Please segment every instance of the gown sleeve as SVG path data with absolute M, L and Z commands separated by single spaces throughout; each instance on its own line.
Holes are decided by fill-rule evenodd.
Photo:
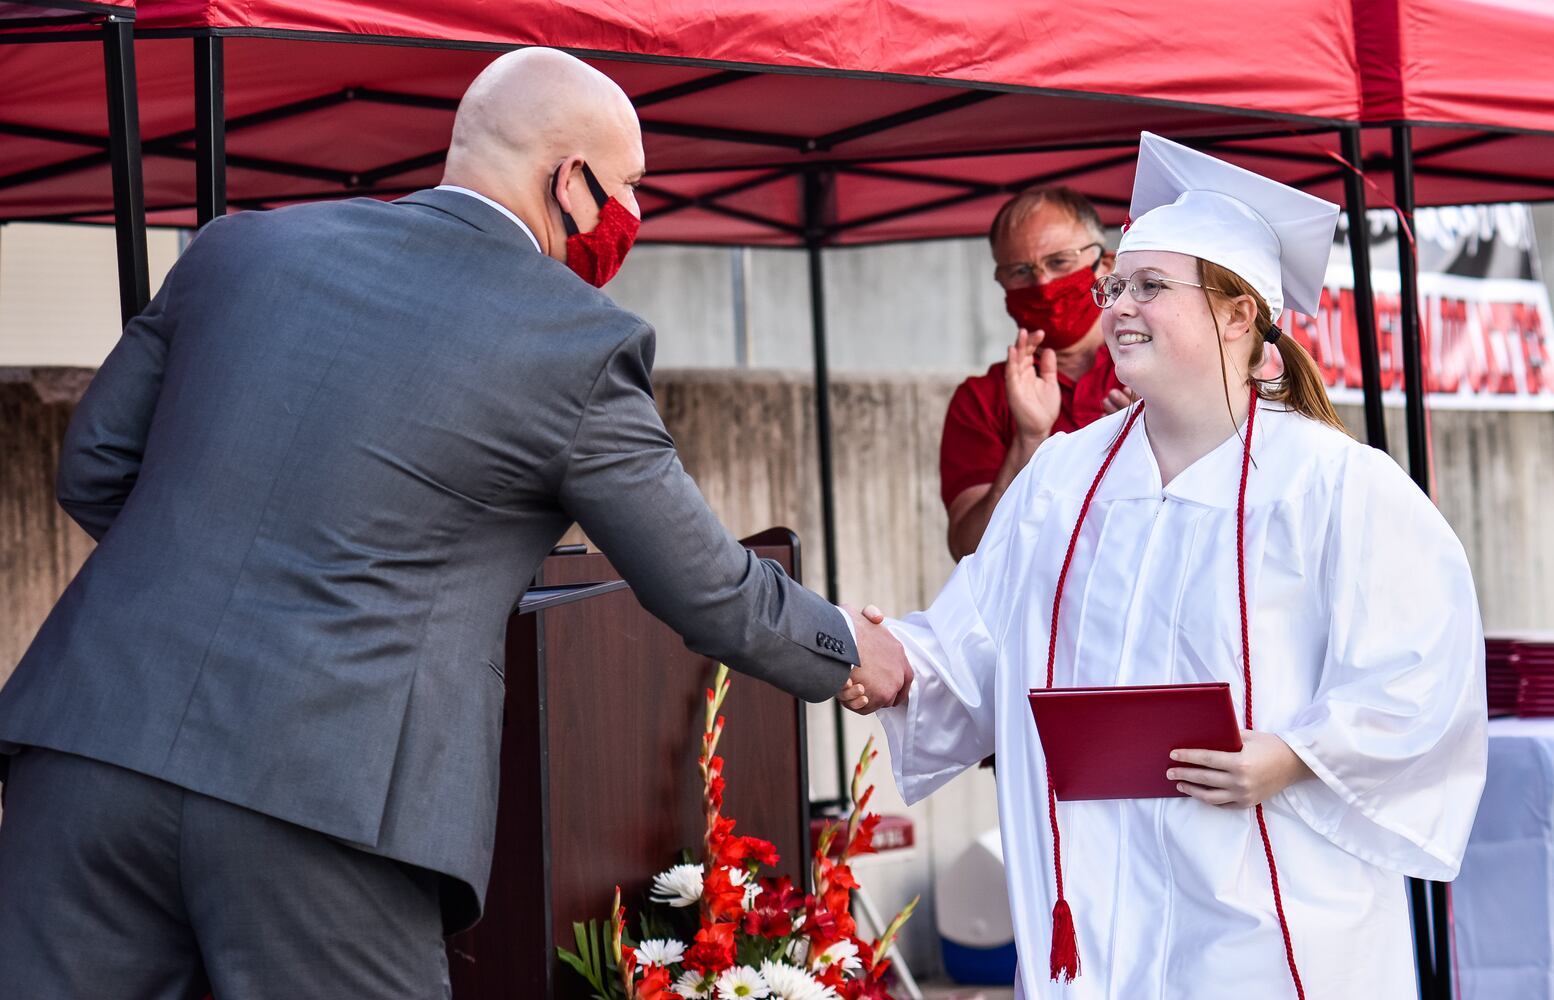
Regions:
M 1013 603 L 1019 600 L 1019 579 L 1006 572 L 1013 537 L 1039 527 L 1051 496 L 1037 487 L 1052 444 L 1065 435 L 1054 435 L 1041 447 L 998 504 L 976 551 L 962 559 L 930 608 L 886 623 L 902 644 L 915 674 L 907 704 L 876 713 L 886 733 L 897 787 L 907 804 L 919 801 L 995 751 L 995 696 L 1000 628 L 997 623 L 1008 618 Z
M 1314 701 L 1280 735 L 1320 780 L 1299 781 L 1281 793 L 1301 819 L 1337 846 L 1382 868 L 1421 878 L 1448 880 L 1457 875 L 1484 782 L 1487 756 L 1487 720 L 1483 634 L 1473 580 L 1463 548 L 1435 507 L 1385 454 L 1357 448 L 1342 481 L 1331 514 L 1325 569 L 1329 616 L 1326 656 Z

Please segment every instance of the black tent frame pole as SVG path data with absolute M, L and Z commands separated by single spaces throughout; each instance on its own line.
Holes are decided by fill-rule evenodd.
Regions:
M 121 318 L 126 324 L 143 310 L 150 300 L 145 208 L 132 21 L 113 16 L 102 27 L 108 121 Z
M 1349 224 L 1348 236 L 1353 274 L 1354 312 L 1361 363 L 1366 435 L 1367 443 L 1383 451 L 1387 451 L 1387 434 L 1382 403 L 1379 354 L 1375 305 L 1370 259 L 1369 228 L 1366 211 L 1360 132 L 1358 127 L 1346 127 L 1340 132 L 1342 155 L 1353 168 L 1344 172 L 1346 211 Z
M 1417 275 L 1417 255 L 1413 245 L 1401 231 L 1398 240 L 1401 304 L 1402 345 L 1409 470 L 1414 480 L 1428 496 L 1432 490 L 1425 408 L 1425 389 L 1422 368 L 1422 350 Z M 1392 128 L 1394 193 L 1396 204 L 1410 233 L 1414 231 L 1415 197 L 1411 126 L 1396 126 Z
M 825 592 L 828 600 L 835 604 L 839 599 L 839 581 L 836 530 L 835 491 L 824 278 L 822 251 L 826 238 L 825 209 L 834 174 L 807 169 L 802 175 L 802 196 L 805 246 L 807 255 L 813 355 L 815 419 L 819 462 L 822 533 L 826 559 Z M 844 713 L 839 701 L 832 701 L 838 804 L 847 801 L 849 770 L 846 757 Z
M 194 38 L 194 68 L 196 175 L 196 205 L 197 227 L 203 227 L 206 223 L 227 213 L 226 145 L 225 140 L 226 122 L 224 96 L 224 41 L 220 36 L 207 35 Z
M 1425 404 L 1427 388 L 1424 384 L 1417 273 L 1417 248 L 1402 230 L 1406 225 L 1408 234 L 1414 234 L 1415 204 L 1412 128 L 1402 124 L 1391 129 L 1394 200 L 1401 215 L 1398 242 L 1402 349 L 1404 369 L 1405 407 L 1409 471 L 1413 480 L 1427 495 L 1431 495 L 1431 472 Z M 1422 991 L 1428 1000 L 1449 1000 L 1452 996 L 1448 884 L 1441 882 L 1421 882 L 1414 898 L 1428 894 L 1429 925 L 1432 933 L 1433 973 L 1431 985 Z M 1425 972 L 1421 966 L 1421 983 Z

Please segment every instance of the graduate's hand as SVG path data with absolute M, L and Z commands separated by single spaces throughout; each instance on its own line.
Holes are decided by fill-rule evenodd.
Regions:
M 1166 777 L 1176 782 L 1179 791 L 1212 805 L 1251 809 L 1295 782 L 1312 776 L 1310 769 L 1279 736 L 1270 733 L 1242 730 L 1243 749 L 1239 752 L 1186 749 L 1174 750 L 1170 756 L 1181 765 L 1168 769 Z
M 859 714 L 869 714 L 881 708 L 892 707 L 906 702 L 912 679 L 912 669 L 899 642 L 883 625 L 883 614 L 871 604 L 862 612 L 844 603 L 843 610 L 852 616 L 858 637 L 860 662 L 837 697 L 845 707 Z
M 913 677 L 912 670 L 902 650 L 903 676 L 894 696 L 887 700 L 883 695 L 869 692 L 866 676 L 861 677 L 863 667 L 854 670 L 852 676 L 837 697 L 846 708 L 860 714 L 868 714 L 882 707 L 892 707 L 906 703 Z M 853 616 L 859 632 L 861 649 L 866 628 L 871 632 L 877 631 L 884 634 L 900 650 L 899 642 L 883 627 L 884 615 L 877 606 L 869 604 L 860 613 L 850 606 L 843 605 L 844 610 Z
M 1033 447 L 1049 436 L 1061 410 L 1061 390 L 1057 379 L 1056 354 L 1052 349 L 1040 349 L 1045 336 L 1043 331 L 1028 332 L 1022 328 L 1018 333 L 1016 342 L 1008 351 L 1005 375 L 1007 396 L 1017 431 Z

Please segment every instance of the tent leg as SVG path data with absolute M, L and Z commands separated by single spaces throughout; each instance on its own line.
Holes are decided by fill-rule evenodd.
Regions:
M 1436 1000 L 1451 1000 L 1453 995 L 1449 908 L 1449 884 L 1440 882 L 1430 882 L 1431 913 L 1433 928 L 1433 953 L 1435 958 Z
M 803 173 L 803 201 L 813 346 L 815 412 L 820 474 L 822 530 L 826 559 L 826 597 L 834 603 L 839 600 L 838 567 L 835 520 L 835 492 L 827 338 L 822 251 L 824 239 L 824 203 L 828 190 L 827 179 L 814 170 Z M 844 711 L 839 702 L 832 701 L 838 802 L 846 802 L 849 786 L 849 769 L 845 740 Z
M 103 40 L 121 316 L 125 324 L 144 309 L 150 298 L 146 240 L 146 224 L 132 22 L 113 16 L 103 25 Z
M 1401 302 L 1402 343 L 1409 470 L 1414 481 L 1429 495 L 1431 491 L 1431 474 L 1426 421 L 1417 279 L 1417 257 L 1414 246 L 1400 233 L 1398 241 Z M 1410 230 L 1414 227 L 1414 173 L 1410 126 L 1394 126 L 1392 131 L 1394 186 L 1397 206 Z
M 1355 168 L 1344 172 L 1346 209 L 1349 225 L 1349 242 L 1353 274 L 1354 312 L 1360 349 L 1367 443 L 1374 447 L 1387 451 L 1387 436 L 1382 401 L 1376 318 L 1370 263 L 1369 234 L 1362 171 L 1362 153 L 1359 127 L 1345 127 L 1341 132 L 1342 155 Z
M 227 204 L 224 87 L 224 41 L 220 36 L 208 35 L 194 38 L 194 80 L 196 137 L 197 226 L 202 227 L 211 220 L 226 215 Z
M 1416 958 L 1416 968 L 1421 1000 L 1437 1000 L 1435 968 L 1431 950 L 1431 915 L 1427 887 L 1429 883 L 1417 878 L 1407 878 Z
M 1417 279 L 1417 254 L 1410 240 L 1400 231 L 1398 239 L 1406 427 L 1410 476 L 1427 495 L 1431 495 L 1431 473 L 1427 431 Z M 1428 895 L 1428 926 L 1432 933 L 1433 975 L 1422 993 L 1432 1000 L 1449 1000 L 1452 994 L 1447 885 L 1441 883 L 1411 880 L 1411 891 L 1417 901 Z M 1413 231 L 1415 202 L 1411 127 L 1395 126 L 1392 130 L 1394 197 L 1404 223 Z M 1425 984 L 1424 969 L 1421 965 L 1421 982 Z M 1416 937 L 1421 927 L 1416 919 Z

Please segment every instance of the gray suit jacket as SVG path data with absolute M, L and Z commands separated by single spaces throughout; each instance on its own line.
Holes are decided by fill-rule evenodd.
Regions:
M 654 331 L 537 249 L 517 226 L 491 207 L 458 192 L 424 191 L 393 204 L 362 199 L 235 215 L 209 224 L 182 256 L 147 310 L 132 322 L 86 392 L 67 432 L 57 481 L 60 504 L 100 543 L 55 607 L 0 696 L 0 747 L 39 745 L 120 765 L 452 876 L 446 925 L 460 929 L 479 915 L 493 847 L 503 689 L 499 675 L 507 616 L 548 552 L 574 519 L 610 558 L 644 604 L 699 652 L 813 701 L 833 696 L 858 658 L 842 613 L 734 542 L 683 470 L 650 395 Z

